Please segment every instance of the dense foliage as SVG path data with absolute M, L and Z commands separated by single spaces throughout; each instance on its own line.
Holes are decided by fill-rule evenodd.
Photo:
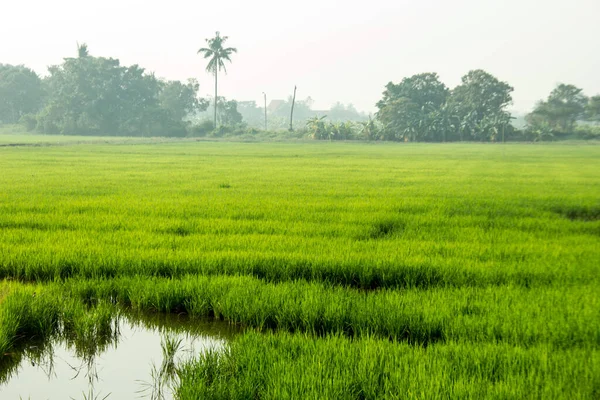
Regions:
M 490 141 L 505 140 L 507 130 L 513 129 L 510 123 L 510 115 L 505 109 L 512 102 L 511 94 L 513 88 L 483 70 L 473 70 L 462 78 L 462 83 L 451 91 L 441 82 L 436 73 L 425 73 L 406 78 L 398 84 L 388 83 L 383 98 L 377 105 L 379 109 L 378 116 L 383 125 L 384 137 L 390 140 L 419 141 L 455 141 L 459 140 Z
M 96 135 L 104 134 L 130 136 L 185 136 L 187 130 L 182 120 L 189 112 L 206 106 L 197 101 L 198 84 L 194 82 L 183 84 L 179 82 L 162 82 L 136 65 L 128 67 L 121 66 L 119 60 L 87 56 L 65 59 L 63 64 L 49 68 L 50 74 L 46 81 L 48 99 L 45 106 L 37 116 L 37 129 L 45 133 Z
M 44 102 L 39 101 L 28 108 L 22 107 L 16 114 L 29 129 L 48 134 L 81 135 L 158 136 L 185 136 L 187 132 L 186 117 L 191 113 L 203 110 L 208 106 L 207 102 L 198 98 L 199 84 L 194 80 L 184 83 L 177 81 L 162 81 L 138 66 L 124 66 L 116 59 L 90 56 L 85 45 L 81 45 L 78 58 L 65 58 L 63 64 L 49 67 L 49 75 L 43 82 L 45 93 Z

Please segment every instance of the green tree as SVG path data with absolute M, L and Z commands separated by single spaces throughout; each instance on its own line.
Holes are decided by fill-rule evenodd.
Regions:
M 598 95 L 590 98 L 588 103 L 586 107 L 585 115 L 587 120 L 590 121 L 600 122 L 600 95 Z
M 186 125 L 182 120 L 196 104 L 197 85 L 193 82 L 186 85 L 175 82 L 163 82 L 137 65 L 125 67 L 116 59 L 89 56 L 86 50 L 86 55 L 75 58 L 65 58 L 63 64 L 49 68 L 50 75 L 46 80 L 48 95 L 47 104 L 37 117 L 38 129 L 46 133 L 79 134 L 95 135 L 104 134 L 135 136 L 182 136 L 186 134 Z
M 449 107 L 454 110 L 460 121 L 459 135 L 461 140 L 494 140 L 506 125 L 510 123 L 510 115 L 505 108 L 512 103 L 512 93 L 514 89 L 507 83 L 499 80 L 488 72 L 481 70 L 474 70 L 462 77 L 461 84 L 452 91 L 449 101 Z
M 158 106 L 156 98 L 159 91 L 159 83 L 153 76 L 144 74 L 144 70 L 136 65 L 129 67 L 123 67 L 118 60 L 87 56 L 76 58 L 67 58 L 62 65 L 49 68 L 50 75 L 48 79 L 49 97 L 48 104 L 42 114 L 42 120 L 45 131 L 49 133 L 76 134 L 124 134 L 131 130 L 145 131 L 143 127 L 151 117 L 157 117 L 151 114 Z
M 383 125 L 383 136 L 384 140 L 394 140 L 415 141 L 419 134 L 421 127 L 421 108 L 408 98 L 402 97 L 397 99 L 387 101 L 378 111 L 377 116 Z
M 218 100 L 218 73 L 221 69 L 226 73 L 225 61 L 231 62 L 231 55 L 237 52 L 237 48 L 228 47 L 224 47 L 224 43 L 228 40 L 228 36 L 221 36 L 220 32 L 216 32 L 215 38 L 206 39 L 208 47 L 199 49 L 197 53 L 202 54 L 205 59 L 210 59 L 205 70 L 215 75 L 215 94 L 214 98 Z M 214 125 L 217 126 L 217 101 L 215 101 L 214 108 Z
M 435 73 L 423 73 L 404 78 L 398 85 L 391 82 L 386 85 L 386 89 L 383 93 L 383 98 L 376 104 L 379 110 L 377 116 L 384 126 L 385 132 L 384 136 L 388 139 L 415 140 L 441 140 L 435 136 L 434 117 L 445 103 L 449 93 L 448 88 L 439 80 L 439 76 Z
M 401 98 L 408 98 L 420 108 L 424 106 L 430 106 L 437 108 L 446 102 L 449 92 L 448 88 L 440 81 L 437 73 L 423 73 L 404 78 L 398 85 L 391 82 L 386 85 L 386 89 L 383 93 L 383 98 L 377 104 L 378 109 L 383 107 L 389 102 Z
M 238 102 L 234 100 L 227 100 L 223 97 L 220 97 L 218 103 L 218 114 L 219 120 L 222 125 L 229 126 L 237 125 L 242 123 L 243 119 L 242 115 L 237 109 Z
M 209 104 L 207 100 L 198 97 L 199 85 L 198 81 L 194 79 L 189 79 L 187 83 L 183 83 L 179 81 L 169 81 L 162 84 L 159 96 L 159 100 L 161 107 L 168 111 L 173 119 L 177 121 L 181 121 L 193 114 L 205 111 Z
M 446 103 L 433 111 L 430 116 L 431 122 L 431 130 L 435 139 L 443 141 L 443 142 L 456 140 L 460 139 L 457 133 L 460 127 L 460 119 L 455 109 L 448 103 Z
M 9 123 L 15 123 L 19 121 L 23 115 L 37 112 L 41 106 L 43 95 L 42 81 L 34 71 L 22 65 L 17 66 L 0 64 L 0 122 Z
M 582 93 L 582 89 L 573 85 L 559 84 L 550 94 L 546 101 L 540 101 L 536 106 L 533 112 L 527 115 L 526 119 L 529 126 L 534 128 L 543 126 L 545 130 L 549 129 L 556 135 L 567 135 L 573 133 L 576 121 L 583 117 L 588 101 L 587 97 Z

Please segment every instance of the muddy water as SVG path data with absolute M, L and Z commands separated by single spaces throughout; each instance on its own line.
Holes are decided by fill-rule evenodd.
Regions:
M 236 333 L 236 329 L 224 323 L 190 320 L 184 317 L 164 316 L 141 317 L 130 315 L 113 320 L 113 332 L 109 338 L 100 338 L 93 343 L 83 346 L 66 338 L 56 338 L 46 343 L 29 344 L 20 352 L 7 356 L 14 361 L 0 365 L 0 399 L 37 399 L 87 399 L 108 400 L 146 398 L 173 399 L 172 389 L 177 383 L 172 367 L 203 352 L 210 350 L 222 351 L 227 345 L 227 339 Z

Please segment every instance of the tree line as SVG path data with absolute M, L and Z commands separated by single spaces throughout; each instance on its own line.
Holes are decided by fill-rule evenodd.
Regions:
M 78 45 L 76 57 L 65 58 L 62 64 L 49 67 L 47 77 L 41 78 L 32 70 L 22 65 L 15 66 L 0 64 L 0 123 L 21 123 L 29 130 L 48 134 L 148 136 L 260 135 L 264 110 L 252 102 L 239 102 L 218 96 L 218 72 L 226 72 L 225 64 L 238 49 L 224 46 L 228 38 L 217 32 L 214 38 L 206 39 L 207 45 L 198 51 L 208 61 L 206 70 L 215 76 L 215 96 L 211 99 L 199 97 L 199 82 L 193 78 L 185 82 L 160 79 L 137 65 L 123 66 L 118 59 L 91 56 L 85 44 Z M 459 85 L 450 90 L 435 73 L 424 73 L 405 78 L 398 83 L 388 82 L 373 117 L 360 114 L 350 105 L 337 104 L 325 114 L 321 111 L 318 116 L 311 108 L 311 98 L 295 102 L 295 118 L 306 123 L 292 135 L 320 140 L 356 140 L 421 141 L 432 142 L 465 141 L 550 140 L 569 138 L 600 138 L 600 95 L 588 97 L 574 85 L 560 84 L 526 116 L 526 126 L 522 129 L 515 128 L 507 108 L 512 102 L 513 87 L 483 70 L 473 70 L 463 76 Z M 281 129 L 289 123 L 292 98 L 270 111 L 271 130 Z
M 32 70 L 22 66 L 0 65 L 0 120 L 9 123 L 23 122 L 27 129 L 49 134 L 82 135 L 162 136 L 185 136 L 188 130 L 184 121 L 188 114 L 208 108 L 208 102 L 198 97 L 199 83 L 192 79 L 186 82 L 160 80 L 137 65 L 123 66 L 118 59 L 90 56 L 86 45 L 80 45 L 76 58 L 65 58 L 62 64 L 49 67 L 49 76 L 41 80 Z
M 594 136 L 600 138 L 600 131 L 592 125 L 600 121 L 600 95 L 589 98 L 583 95 L 582 90 L 572 85 L 560 84 L 550 94 L 547 99 L 539 102 L 531 113 L 526 116 L 527 126 L 521 130 L 516 128 L 511 122 L 513 118 L 506 108 L 512 103 L 513 87 L 483 70 L 472 70 L 462 77 L 460 85 L 451 90 L 442 83 L 436 73 L 423 73 L 406 78 L 397 84 L 390 82 L 383 93 L 383 98 L 377 103 L 378 111 L 377 116 L 381 125 L 378 134 L 383 139 L 389 140 L 442 142 L 447 141 L 464 141 L 546 140 L 573 137 L 590 138 Z

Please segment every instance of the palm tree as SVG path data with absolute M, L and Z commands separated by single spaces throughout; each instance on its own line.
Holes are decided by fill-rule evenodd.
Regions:
M 78 57 L 81 58 L 89 56 L 89 54 L 88 47 L 86 43 L 82 43 L 81 46 L 77 41 L 77 49 Z
M 207 65 L 206 71 L 215 75 L 214 118 L 214 127 L 217 128 L 217 99 L 218 71 L 222 69 L 227 73 L 224 61 L 231 61 L 230 57 L 232 53 L 237 53 L 237 48 L 226 48 L 222 47 L 229 37 L 225 36 L 221 36 L 217 30 L 215 38 L 206 39 L 208 46 L 207 48 L 200 48 L 197 53 L 202 53 L 205 59 L 210 59 Z

